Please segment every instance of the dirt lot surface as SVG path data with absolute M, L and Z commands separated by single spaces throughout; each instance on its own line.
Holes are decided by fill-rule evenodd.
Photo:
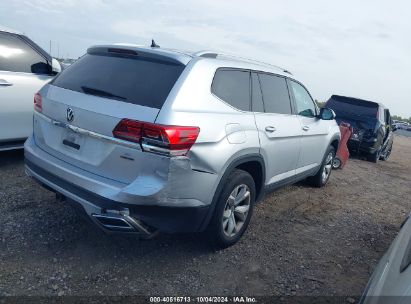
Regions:
M 302 184 L 288 187 L 268 195 L 256 208 L 250 227 L 240 243 L 226 250 L 214 252 L 196 235 L 162 235 L 153 240 L 141 241 L 131 237 L 108 236 L 81 219 L 66 202 L 56 202 L 54 194 L 41 188 L 24 175 L 23 153 L 0 153 L 0 295 L 261 295 L 327 295 L 358 296 L 362 291 L 372 270 L 397 233 L 401 223 L 411 208 L 411 138 L 396 135 L 393 153 L 389 161 L 375 164 L 353 158 L 344 170 L 334 171 L 328 185 L 322 189 L 314 189 Z

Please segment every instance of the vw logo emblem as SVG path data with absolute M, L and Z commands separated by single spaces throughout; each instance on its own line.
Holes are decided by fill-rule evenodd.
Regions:
M 71 108 L 67 108 L 67 112 L 66 115 L 67 113 L 66 117 L 68 122 L 72 122 L 74 119 L 74 112 Z

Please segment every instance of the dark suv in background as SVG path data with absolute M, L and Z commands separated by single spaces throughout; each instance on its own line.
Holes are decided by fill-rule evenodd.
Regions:
M 338 125 L 342 122 L 348 122 L 353 128 L 353 132 L 348 143 L 348 147 L 350 151 L 357 154 L 361 153 L 366 155 L 368 160 L 376 163 L 379 160 L 386 160 L 389 158 L 393 144 L 393 129 L 391 116 L 389 110 L 380 103 L 342 96 L 334 95 L 327 101 L 325 107 L 332 109 L 336 114 L 336 118 Z

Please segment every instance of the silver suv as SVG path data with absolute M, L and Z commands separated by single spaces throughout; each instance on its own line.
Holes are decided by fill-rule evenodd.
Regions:
M 267 191 L 307 178 L 316 186 L 326 185 L 331 173 L 331 166 L 340 138 L 340 133 L 331 110 L 325 109 L 319 110 L 305 87 L 288 72 L 280 68 L 261 63 L 208 52 L 188 53 L 155 47 L 147 48 L 130 45 L 106 45 L 89 48 L 86 54 L 39 91 L 35 98 L 34 133 L 25 144 L 26 172 L 40 183 L 73 203 L 77 203 L 95 223 L 107 231 L 133 232 L 149 238 L 159 232 L 206 232 L 217 247 L 227 247 L 237 242 L 248 226 L 255 202 Z
M 9 29 L 0 26 L 0 99 L 1 103 L 0 116 L 0 151 L 16 149 L 21 149 L 26 139 L 32 132 L 33 100 L 33 96 L 42 86 L 53 78 L 61 69 L 60 64 L 40 47 L 26 36 L 16 31 Z

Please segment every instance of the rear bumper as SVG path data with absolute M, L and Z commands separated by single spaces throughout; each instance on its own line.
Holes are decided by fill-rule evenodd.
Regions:
M 208 212 L 210 205 L 196 199 L 172 199 L 162 196 L 159 200 L 155 197 L 143 198 L 137 195 L 133 197 L 129 195 L 125 195 L 120 192 L 126 185 L 117 184 L 112 181 L 106 181 L 102 178 L 94 179 L 83 170 L 61 161 L 37 147 L 33 138 L 29 137 L 25 145 L 26 173 L 47 188 L 79 204 L 89 216 L 104 214 L 108 211 L 123 212 L 155 230 L 172 233 L 179 232 L 198 232 Z M 122 196 L 124 200 L 115 199 Z

